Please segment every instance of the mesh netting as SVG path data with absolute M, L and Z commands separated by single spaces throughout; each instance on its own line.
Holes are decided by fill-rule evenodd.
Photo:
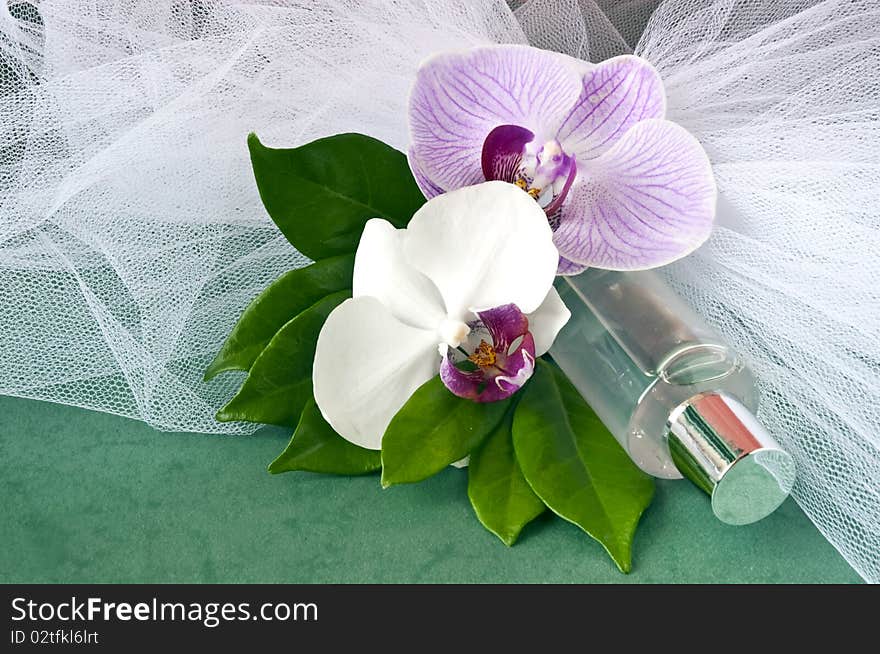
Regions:
M 212 416 L 242 380 L 239 375 L 223 375 L 206 385 L 201 380 L 204 369 L 248 301 L 283 271 L 307 263 L 281 236 L 262 209 L 250 169 L 245 138 L 252 129 L 269 145 L 294 145 L 336 132 L 363 131 L 405 150 L 407 143 L 405 103 L 417 63 L 433 51 L 496 41 L 526 40 L 504 4 L 477 11 L 461 3 L 265 3 L 65 0 L 0 6 L 0 275 L 0 392 L 86 407 L 141 419 L 160 429 L 208 432 L 250 432 L 252 425 L 217 423 Z
M 244 433 L 252 427 L 214 422 L 213 414 L 242 380 L 227 374 L 203 385 L 201 373 L 248 301 L 282 271 L 307 263 L 279 235 L 260 204 L 250 171 L 244 136 L 253 129 L 270 145 L 294 145 L 341 131 L 362 131 L 406 150 L 406 99 L 418 63 L 431 52 L 493 42 L 527 42 L 595 61 L 632 50 L 654 62 L 667 85 L 669 116 L 699 137 L 713 161 L 723 201 L 718 228 L 705 248 L 666 271 L 671 282 L 753 362 L 765 393 L 760 418 L 797 459 L 801 477 L 795 495 L 813 521 L 868 580 L 880 581 L 880 460 L 877 429 L 880 424 L 880 216 L 880 38 L 877 0 L 668 0 L 657 9 L 657 0 L 531 0 L 524 2 L 437 0 L 225 2 L 204 0 L 46 0 L 0 6 L 0 392 L 134 416 L 160 429 Z

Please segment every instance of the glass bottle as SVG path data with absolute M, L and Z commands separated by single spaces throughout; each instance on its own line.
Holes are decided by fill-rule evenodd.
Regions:
M 658 478 L 679 478 L 686 476 L 712 496 L 712 508 L 721 521 L 736 525 L 753 522 L 772 512 L 790 492 L 795 477 L 793 460 L 753 417 L 759 400 L 753 375 L 740 356 L 655 273 L 589 270 L 577 276 L 557 278 L 557 289 L 573 315 L 556 340 L 550 354 L 640 469 Z

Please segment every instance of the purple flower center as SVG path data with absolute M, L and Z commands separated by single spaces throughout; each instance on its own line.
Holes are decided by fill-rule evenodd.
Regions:
M 533 197 L 550 218 L 560 208 L 576 176 L 577 170 L 575 158 L 566 153 L 556 138 L 541 144 L 535 141 L 535 136 L 531 131 L 516 125 L 502 125 L 493 129 L 485 139 L 482 151 L 482 169 L 486 180 L 500 180 L 515 184 Z
M 478 313 L 479 320 L 472 323 L 471 340 L 480 337 L 479 344 L 462 360 L 456 361 L 446 351 L 440 370 L 441 379 L 450 391 L 458 396 L 480 402 L 490 402 L 505 399 L 521 388 L 528 380 L 534 371 L 535 359 L 535 343 L 532 335 L 528 330 L 528 319 L 513 303 Z

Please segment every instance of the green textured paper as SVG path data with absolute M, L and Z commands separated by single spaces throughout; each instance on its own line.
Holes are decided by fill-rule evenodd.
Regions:
M 635 539 L 633 572 L 621 575 L 601 547 L 575 526 L 547 513 L 526 527 L 515 547 L 507 548 L 478 522 L 467 499 L 467 471 L 451 468 L 422 483 L 381 490 L 378 475 L 350 478 L 301 473 L 270 476 L 264 468 L 286 446 L 290 431 L 272 427 L 250 437 L 159 433 L 136 421 L 39 402 L 0 397 L 0 518 L 3 545 L 0 549 L 0 582 L 589 582 L 598 583 L 679 582 L 858 582 L 858 577 L 790 500 L 767 520 L 747 527 L 725 526 L 713 518 L 705 495 L 686 481 L 659 482 L 655 499 L 643 517 Z

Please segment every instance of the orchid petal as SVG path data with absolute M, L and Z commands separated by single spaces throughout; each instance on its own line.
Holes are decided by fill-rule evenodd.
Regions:
M 476 48 L 464 52 L 440 54 L 427 60 L 419 69 L 409 103 L 409 117 L 413 149 L 426 175 L 437 186 L 452 190 L 484 180 L 480 166 L 482 146 L 487 135 L 498 125 L 513 124 L 527 128 L 539 137 L 552 138 L 557 128 L 579 96 L 582 86 L 582 70 L 569 59 L 556 53 L 519 45 L 500 45 Z
M 435 332 L 404 325 L 376 298 L 361 297 L 344 301 L 328 317 L 319 335 L 316 348 L 313 372 L 314 397 L 323 416 L 336 432 L 352 443 L 368 449 L 380 449 L 383 435 L 392 418 L 419 387 L 437 374 L 437 344 Z
M 635 125 L 601 157 L 581 166 L 579 180 L 570 193 L 554 238 L 562 256 L 576 263 L 613 270 L 638 270 L 664 265 L 685 256 L 701 245 L 709 237 L 715 213 L 716 188 L 709 161 L 698 141 L 681 127 L 668 121 L 648 120 Z
M 508 304 L 479 312 L 478 316 L 489 332 L 492 338 L 492 343 L 495 349 L 506 353 L 512 343 L 529 331 L 529 319 L 513 304 Z
M 445 192 L 443 189 L 435 184 L 427 177 L 412 148 L 410 148 L 408 155 L 408 161 L 412 173 L 416 182 L 426 199 L 430 199 Z
M 597 157 L 607 150 L 635 124 L 646 119 L 663 118 L 665 114 L 665 91 L 658 73 L 646 60 L 632 55 L 623 55 L 602 62 L 584 76 L 581 94 L 559 129 L 557 137 L 566 152 L 574 156 L 580 162 Z
M 551 288 L 544 301 L 539 308 L 528 316 L 529 322 L 529 330 L 534 338 L 535 346 L 535 355 L 540 356 L 549 351 L 559 332 L 567 323 L 570 318 L 571 314 L 559 295 L 555 288 Z
M 585 264 L 579 264 L 569 260 L 564 257 L 560 256 L 559 264 L 557 270 L 557 275 L 562 276 L 571 276 L 579 274 L 589 268 L 589 266 Z
M 353 278 L 353 297 L 371 296 L 383 303 L 397 319 L 408 325 L 433 330 L 446 316 L 442 299 L 436 287 L 428 278 L 408 264 L 404 255 L 403 242 L 406 237 L 406 230 L 398 230 L 385 219 L 371 219 L 365 225 L 355 259 Z
M 448 316 L 463 321 L 469 313 L 512 303 L 525 313 L 535 311 L 544 299 L 555 275 L 559 255 L 552 241 L 552 233 L 544 213 L 528 195 L 513 185 L 497 180 L 453 191 L 437 197 L 418 210 L 409 224 L 404 245 L 406 257 L 410 264 L 434 282 L 444 300 Z
M 489 133 L 484 142 L 481 157 L 481 162 L 483 174 L 486 180 L 498 180 L 512 183 L 516 181 L 521 166 L 524 147 L 534 139 L 534 135 L 531 131 L 516 125 L 502 125 L 495 128 Z

